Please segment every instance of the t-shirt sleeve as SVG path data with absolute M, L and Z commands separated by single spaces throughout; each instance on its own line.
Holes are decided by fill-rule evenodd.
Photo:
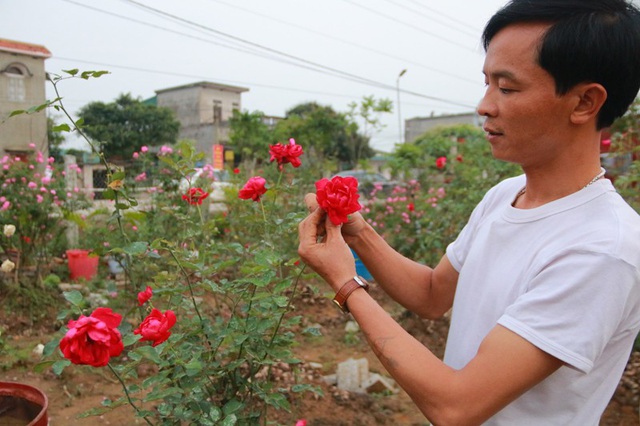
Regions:
M 633 267 L 621 260 L 605 254 L 588 252 L 570 252 L 557 257 L 547 264 L 530 282 L 528 288 L 505 312 L 498 323 L 521 336 L 539 348 L 582 372 L 588 373 L 622 322 L 631 316 L 629 311 L 635 302 L 633 288 L 637 272 Z

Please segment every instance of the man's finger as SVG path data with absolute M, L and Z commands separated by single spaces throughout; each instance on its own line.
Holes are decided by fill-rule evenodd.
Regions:
M 317 209 L 312 212 L 302 221 L 300 223 L 298 227 L 299 235 L 301 244 L 316 244 L 318 235 L 318 230 L 323 220 L 324 213 L 321 209 Z
M 336 239 L 340 240 L 344 242 L 344 240 L 341 231 L 341 225 L 334 225 L 331 221 L 327 215 L 325 222 L 325 227 L 327 235 L 327 243 L 331 243 Z
M 318 205 L 315 193 L 309 193 L 305 195 L 304 199 L 305 205 L 306 205 L 309 212 L 311 212 L 315 211 L 318 207 Z

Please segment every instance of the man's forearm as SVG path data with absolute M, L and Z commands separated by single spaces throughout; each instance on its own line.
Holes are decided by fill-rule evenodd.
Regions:
M 350 246 L 358 255 L 378 284 L 396 301 L 408 309 L 422 316 L 429 317 L 434 316 L 429 313 L 429 306 L 434 300 L 430 298 L 430 285 L 433 269 L 425 265 L 420 264 L 409 259 L 396 252 L 371 226 L 367 225 L 357 238 L 348 239 Z

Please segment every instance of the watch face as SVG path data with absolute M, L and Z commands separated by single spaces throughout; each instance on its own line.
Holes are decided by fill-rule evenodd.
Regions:
M 354 281 L 362 287 L 367 287 L 367 285 L 368 283 L 362 278 L 358 276 L 353 277 Z

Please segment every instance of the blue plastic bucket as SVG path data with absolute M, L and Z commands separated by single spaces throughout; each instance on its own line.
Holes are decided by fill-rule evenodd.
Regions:
M 351 250 L 355 260 L 356 271 L 357 275 L 358 275 L 368 280 L 370 280 L 373 278 L 371 274 L 367 269 L 363 263 L 359 258 L 355 251 Z

